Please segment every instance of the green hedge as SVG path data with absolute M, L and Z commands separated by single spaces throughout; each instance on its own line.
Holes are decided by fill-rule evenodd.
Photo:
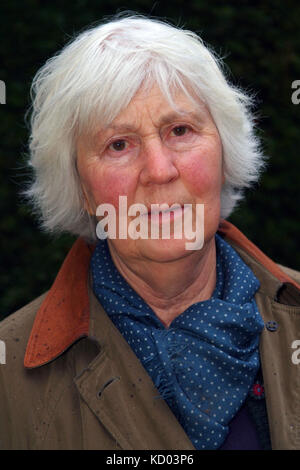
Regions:
M 24 114 L 29 105 L 29 88 L 33 76 L 46 59 L 63 46 L 76 32 L 108 15 L 128 9 L 149 15 L 158 16 L 198 32 L 224 59 L 231 72 L 231 78 L 234 83 L 255 92 L 258 100 L 259 132 L 263 140 L 265 152 L 269 157 L 269 166 L 259 185 L 247 194 L 247 198 L 230 219 L 270 256 L 276 261 L 300 270 L 300 255 L 298 247 L 299 229 L 300 107 L 291 103 L 291 82 L 300 78 L 300 7 L 296 1 L 234 1 L 200 0 L 156 1 L 142 0 L 123 3 L 119 1 L 97 1 L 75 0 L 71 2 L 28 0 L 24 2 L 11 0 L 1 4 L 0 60 L 0 79 L 5 81 L 7 89 L 7 105 L 0 105 L 0 153 L 0 169 L 2 177 L 0 188 L 1 217 L 0 221 L 1 245 L 1 319 L 49 288 L 64 257 L 73 241 L 72 237 L 67 235 L 54 239 L 40 232 L 37 223 L 18 195 L 27 179 L 26 158 L 28 133 L 24 121 Z

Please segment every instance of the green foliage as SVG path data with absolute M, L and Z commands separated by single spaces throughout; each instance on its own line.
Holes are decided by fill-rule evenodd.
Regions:
M 28 133 L 24 121 L 24 115 L 30 103 L 29 94 L 31 80 L 39 67 L 77 33 L 88 25 L 95 24 L 105 16 L 127 10 L 160 17 L 198 32 L 224 59 L 229 76 L 235 84 L 254 92 L 257 96 L 259 131 L 269 163 L 267 171 L 256 188 L 248 192 L 247 197 L 230 219 L 255 243 L 276 261 L 300 270 L 300 255 L 298 247 L 299 223 L 299 184 L 300 162 L 298 155 L 300 144 L 300 107 L 291 103 L 291 82 L 300 78 L 300 6 L 297 1 L 261 0 L 246 1 L 190 0 L 165 1 L 141 0 L 122 2 L 118 1 L 78 0 L 63 2 L 56 0 L 28 0 L 24 2 L 11 0 L 1 3 L 0 79 L 5 81 L 7 89 L 7 104 L 0 106 L 0 170 L 2 177 L 0 188 L 0 202 L 1 263 L 0 284 L 2 288 L 0 312 L 3 318 L 49 288 L 59 267 L 74 239 L 67 234 L 55 240 L 40 231 L 35 220 L 19 195 L 27 180 L 26 158 Z

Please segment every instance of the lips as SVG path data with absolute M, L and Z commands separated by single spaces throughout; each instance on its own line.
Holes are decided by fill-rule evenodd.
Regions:
M 175 203 L 167 206 L 170 206 L 164 210 L 161 203 L 159 208 L 157 208 L 149 209 L 147 213 L 141 215 L 145 217 L 148 216 L 148 220 L 150 220 L 155 223 L 156 222 L 161 223 L 174 221 L 180 217 L 182 219 L 183 215 L 186 211 L 187 208 L 182 204 L 176 203 L 176 207 Z M 175 207 L 172 207 L 173 204 Z
M 166 203 L 153 203 L 152 205 L 159 206 L 159 208 L 156 208 L 156 207 L 148 209 L 148 215 L 155 214 L 169 213 L 172 212 L 176 211 L 180 209 L 182 210 L 184 209 L 184 205 L 183 204 L 175 203 L 170 204 Z M 165 209 L 162 207 L 167 206 Z M 174 206 L 176 207 L 171 207 Z

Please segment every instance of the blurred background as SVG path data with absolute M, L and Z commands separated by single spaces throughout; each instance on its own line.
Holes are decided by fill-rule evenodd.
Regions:
M 0 105 L 0 215 L 0 320 L 39 295 L 50 287 L 63 260 L 74 240 L 70 235 L 64 235 L 56 238 L 40 232 L 37 222 L 19 195 L 30 175 L 26 167 L 28 130 L 25 124 L 24 115 L 30 104 L 29 90 L 32 78 L 45 61 L 57 51 L 77 33 L 89 25 L 96 24 L 105 16 L 128 10 L 165 19 L 172 23 L 195 31 L 224 58 L 232 82 L 256 94 L 257 100 L 258 129 L 266 154 L 269 158 L 267 170 L 256 187 L 247 193 L 246 199 L 229 219 L 269 256 L 277 262 L 300 270 L 299 236 L 300 106 L 292 103 L 292 82 L 300 79 L 300 3 L 296 1 L 262 0 L 258 1 L 177 0 L 171 1 L 135 0 L 76 0 L 70 1 L 46 0 L 0 1 L 1 22 L 0 35 L 0 79 L 6 83 L 6 105 Z

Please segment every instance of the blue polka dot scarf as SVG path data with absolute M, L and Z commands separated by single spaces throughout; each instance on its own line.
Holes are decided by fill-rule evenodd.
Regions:
M 259 281 L 233 248 L 216 234 L 217 272 L 216 286 L 211 298 L 205 301 L 195 303 L 174 319 L 169 328 L 165 327 L 146 303 L 129 285 L 117 270 L 111 258 L 107 241 L 99 241 L 92 257 L 91 264 L 94 293 L 109 316 L 131 347 L 152 379 L 159 392 L 159 398 L 164 398 L 192 442 L 196 449 L 217 449 L 222 445 L 229 431 L 228 424 L 241 407 L 253 383 L 259 367 L 259 337 L 264 325 L 254 299 L 255 294 L 259 287 Z

